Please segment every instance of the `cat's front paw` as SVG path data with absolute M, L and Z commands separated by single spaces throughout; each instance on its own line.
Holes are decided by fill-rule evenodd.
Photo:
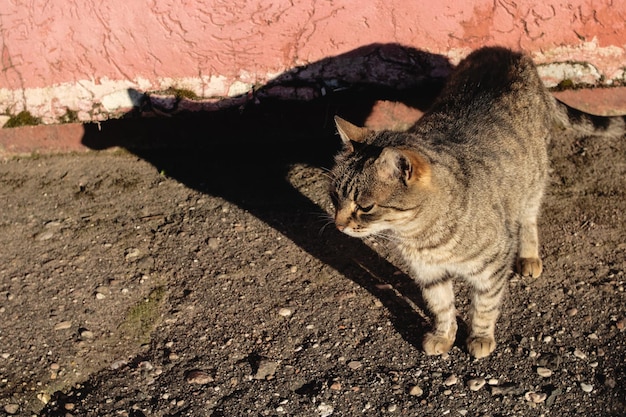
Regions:
M 530 276 L 536 278 L 540 276 L 542 272 L 543 267 L 541 259 L 537 258 L 519 258 L 517 262 L 517 272 L 523 276 Z
M 441 355 L 448 352 L 452 347 L 455 339 L 451 339 L 444 336 L 434 334 L 429 332 L 425 336 L 423 342 L 423 348 L 425 353 L 430 356 L 435 355 Z
M 485 336 L 471 336 L 467 341 L 467 346 L 470 354 L 474 357 L 478 359 L 483 358 L 490 355 L 495 349 L 496 345 L 495 339 L 493 337 Z

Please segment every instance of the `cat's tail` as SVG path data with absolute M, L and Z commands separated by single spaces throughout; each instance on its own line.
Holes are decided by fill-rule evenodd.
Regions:
M 556 122 L 559 127 L 563 129 L 572 130 L 579 136 L 602 136 L 617 137 L 626 134 L 626 116 L 603 116 L 593 115 L 571 107 L 564 103 L 553 97 L 555 108 Z

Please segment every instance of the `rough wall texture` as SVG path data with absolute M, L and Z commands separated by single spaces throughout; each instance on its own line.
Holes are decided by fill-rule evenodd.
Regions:
M 594 85 L 610 85 L 626 81 L 626 2 L 615 0 L 516 0 L 444 0 L 421 2 L 398 0 L 273 1 L 227 0 L 136 0 L 82 1 L 4 0 L 0 14 L 0 114 L 13 115 L 24 110 L 48 123 L 66 119 L 95 120 L 117 115 L 147 99 L 162 105 L 166 112 L 172 109 L 172 96 L 195 96 L 188 108 L 211 108 L 224 98 L 243 97 L 272 81 L 272 94 L 309 98 L 350 82 L 379 82 L 392 84 L 407 75 L 385 80 L 383 71 L 412 71 L 419 76 L 440 76 L 473 48 L 488 44 L 498 44 L 528 51 L 541 66 L 542 77 L 550 87 L 563 80 Z M 295 81 L 308 83 L 308 89 L 297 91 Z

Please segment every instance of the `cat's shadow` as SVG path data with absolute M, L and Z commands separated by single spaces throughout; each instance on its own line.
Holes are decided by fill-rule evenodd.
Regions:
M 326 227 L 320 235 L 320 207 L 295 189 L 287 180 L 289 169 L 295 164 L 330 168 L 340 143 L 331 117 L 337 113 L 356 123 L 363 123 L 377 100 L 401 101 L 413 107 L 425 109 L 440 89 L 443 77 L 451 67 L 445 58 L 397 45 L 370 45 L 340 56 L 327 59 L 281 76 L 256 92 L 252 99 L 236 98 L 223 104 L 224 109 L 208 112 L 180 113 L 172 117 L 143 118 L 133 117 L 85 125 L 84 144 L 94 150 L 117 146 L 122 147 L 152 164 L 158 170 L 190 187 L 208 194 L 221 197 L 243 208 L 289 238 L 308 253 L 337 270 L 379 299 L 392 315 L 392 323 L 403 338 L 421 351 L 421 338 L 428 327 L 424 303 L 414 282 L 360 240 L 341 234 L 332 227 Z M 287 88 L 293 91 L 320 92 L 315 100 L 278 100 L 271 95 L 277 88 Z M 343 77 L 340 72 L 354 62 L 376 64 L 378 71 L 370 76 L 361 71 L 358 80 L 348 71 Z M 136 112 L 145 111 L 150 104 L 140 93 L 131 93 L 140 100 Z

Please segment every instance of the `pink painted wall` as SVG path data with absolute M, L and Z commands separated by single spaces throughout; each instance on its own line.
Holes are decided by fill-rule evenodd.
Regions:
M 342 54 L 368 44 L 396 43 L 444 56 L 454 64 L 472 49 L 488 44 L 498 44 L 528 51 L 543 67 L 541 72 L 549 86 L 565 78 L 592 84 L 614 84 L 626 81 L 626 2 L 614 0 L 476 0 L 472 1 L 340 0 L 331 1 L 299 0 L 252 1 L 248 0 L 122 0 L 94 1 L 3 0 L 0 13 L 0 114 L 10 115 L 26 109 L 52 123 L 69 109 L 77 112 L 82 120 L 107 118 L 133 104 L 125 92 L 129 88 L 149 92 L 173 87 L 191 90 L 201 97 L 221 98 L 242 94 L 292 68 Z

